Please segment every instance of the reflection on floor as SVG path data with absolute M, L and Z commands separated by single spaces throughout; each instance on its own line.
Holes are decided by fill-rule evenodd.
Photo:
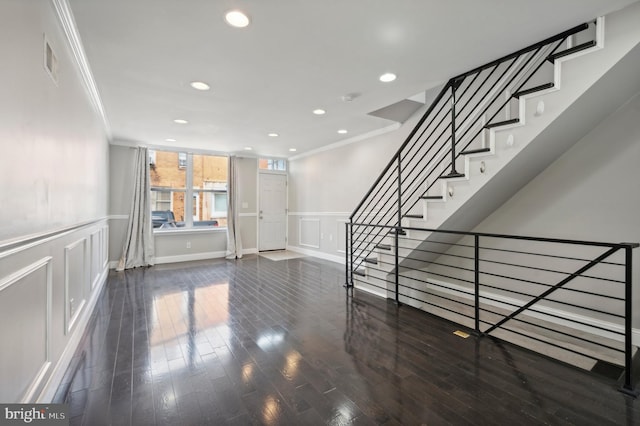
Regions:
M 72 425 L 260 425 L 340 425 L 344 424 L 427 425 L 531 424 L 628 425 L 640 423 L 639 403 L 617 391 L 614 382 L 489 338 L 462 338 L 453 334 L 458 326 L 406 306 L 398 308 L 394 304 L 356 291 L 354 299 L 345 299 L 343 266 L 309 257 L 276 262 L 254 255 L 235 261 L 220 260 L 158 266 L 119 273 L 112 272 L 87 331 L 55 400 L 69 402 Z

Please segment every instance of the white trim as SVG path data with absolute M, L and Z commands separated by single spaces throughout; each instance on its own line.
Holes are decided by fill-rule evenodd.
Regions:
M 102 293 L 102 289 L 107 281 L 109 270 L 105 268 L 102 273 L 98 284 L 94 290 L 86 305 L 86 308 L 81 316 L 77 321 L 77 326 L 74 332 L 69 339 L 50 376 L 36 400 L 36 403 L 47 403 L 52 401 L 61 383 L 79 344 L 83 336 L 87 325 L 99 298 Z
M 535 305 L 538 312 L 528 311 L 527 314 L 532 317 L 559 325 L 571 328 L 620 342 L 624 341 L 623 335 L 618 334 L 580 324 L 574 323 L 574 321 L 579 321 L 597 327 L 608 329 L 618 333 L 624 333 L 624 327 L 621 325 L 577 314 L 562 310 L 541 305 Z M 430 282 L 435 283 L 444 287 L 434 287 L 427 284 L 427 288 L 455 295 L 466 299 L 473 300 L 474 296 L 467 293 L 470 288 L 459 285 L 437 280 L 430 278 Z M 513 309 L 513 305 L 519 305 L 523 302 L 517 299 L 490 292 L 480 291 L 480 297 L 489 297 L 497 300 L 487 300 L 483 301 L 488 305 L 500 308 Z M 640 329 L 632 329 L 632 343 L 637 346 L 640 344 Z M 556 315 L 562 317 L 561 319 L 551 315 Z
M 349 212 L 289 212 L 288 214 L 291 216 L 334 216 L 347 217 L 347 218 L 352 214 Z
M 6 289 L 12 285 L 43 267 L 46 267 L 45 322 L 45 340 L 44 344 L 45 360 L 43 364 L 39 368 L 37 373 L 22 396 L 21 402 L 26 403 L 31 401 L 35 393 L 40 386 L 51 366 L 51 331 L 52 309 L 52 292 L 53 286 L 51 262 L 53 258 L 51 256 L 47 256 L 19 270 L 0 280 L 0 292 Z
M 63 227 L 24 236 L 11 240 L 0 242 L 0 258 L 15 254 L 19 252 L 53 240 L 69 234 L 73 232 L 78 231 L 82 228 L 88 227 L 103 221 L 107 220 L 107 216 L 101 218 Z
M 186 228 L 160 229 L 153 231 L 154 237 L 163 236 L 178 236 L 192 234 L 221 233 L 226 232 L 227 228 L 226 227 L 204 227 L 200 228 L 196 227 L 192 228 Z
M 208 150 L 207 149 L 189 148 L 181 147 L 173 145 L 165 145 L 145 144 L 135 141 L 121 139 L 118 139 L 110 141 L 110 145 L 124 147 L 134 149 L 140 147 L 147 147 L 149 150 L 158 151 L 186 152 L 187 154 L 206 155 L 210 155 L 228 158 L 233 154 L 228 152 Z
M 306 152 L 299 155 L 293 156 L 288 159 L 290 161 L 294 161 L 300 159 L 323 152 L 335 149 L 377 136 L 399 129 L 401 127 L 401 123 L 395 123 L 388 126 L 355 136 L 315 149 Z
M 348 219 L 338 219 L 335 221 L 336 225 L 336 252 L 344 254 L 346 254 L 346 241 L 341 235 L 341 230 L 345 229 L 345 224 L 350 222 L 349 221 Z M 338 247 L 340 247 L 341 241 L 345 241 L 345 250 L 342 250 Z M 346 230 L 345 233 L 346 235 Z
M 308 219 L 301 219 L 298 221 L 299 225 L 298 234 L 298 245 L 318 249 L 320 249 L 321 232 L 320 225 L 320 219 L 314 218 Z M 308 244 L 302 242 L 302 222 L 317 222 L 318 224 L 317 237 L 318 245 Z
M 191 254 L 157 257 L 155 259 L 155 265 L 160 264 L 175 263 L 191 261 L 204 260 L 220 258 L 224 258 L 226 255 L 226 251 L 219 251 L 215 252 L 207 252 Z
M 85 287 L 85 282 L 81 282 L 81 292 L 82 300 L 77 302 L 78 304 L 73 315 L 71 315 L 71 310 L 70 306 L 69 293 L 70 278 L 69 273 L 69 257 L 72 250 L 81 245 L 82 247 L 82 279 L 86 281 L 87 279 L 87 252 L 88 240 L 86 236 L 64 247 L 64 313 L 65 335 L 70 333 L 74 327 L 78 318 L 80 317 L 86 304 Z
M 72 11 L 67 0 L 52 0 L 52 2 L 72 53 L 81 75 L 91 101 L 95 107 L 103 122 L 105 132 L 108 139 L 112 138 L 111 128 L 102 103 L 101 98 L 81 41 Z
M 307 249 L 296 246 L 291 246 L 287 245 L 286 249 L 292 251 L 296 252 L 310 256 L 330 261 L 341 264 L 345 264 L 345 258 L 340 256 L 330 254 L 316 250 Z

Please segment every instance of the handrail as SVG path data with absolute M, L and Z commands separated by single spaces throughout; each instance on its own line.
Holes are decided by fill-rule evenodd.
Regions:
M 421 118 L 402 144 L 382 171 L 374 183 L 353 211 L 350 217 L 351 220 L 355 214 L 362 206 L 366 200 L 380 182 L 385 174 L 397 160 L 406 146 L 408 145 L 415 134 L 428 117 L 444 95 L 453 85 L 455 81 L 466 78 L 468 76 L 482 71 L 526 53 L 527 53 L 547 44 L 554 42 L 575 34 L 588 28 L 588 23 L 583 23 L 563 32 L 510 54 L 502 57 L 469 71 L 456 76 L 448 80 L 423 116 Z

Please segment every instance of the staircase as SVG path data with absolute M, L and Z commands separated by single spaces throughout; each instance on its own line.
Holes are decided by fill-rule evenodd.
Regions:
M 626 56 L 638 55 L 640 39 L 640 6 L 607 17 L 607 32 L 604 18 L 580 25 L 541 42 L 450 79 L 352 214 L 348 225 L 347 286 L 371 292 L 447 318 L 483 334 L 490 334 L 588 369 L 601 362 L 630 369 L 630 359 L 636 351 L 630 347 L 630 329 L 620 333 L 622 319 L 598 319 L 618 332 L 599 331 L 591 335 L 590 313 L 567 314 L 580 325 L 554 317 L 559 312 L 546 294 L 528 303 L 529 292 L 507 290 L 502 284 L 486 283 L 488 290 L 478 291 L 478 251 L 493 248 L 478 245 L 478 238 L 491 239 L 468 232 L 564 152 L 589 129 L 588 123 L 597 123 L 629 96 L 629 82 L 620 79 Z M 629 252 L 638 245 L 608 244 L 611 250 L 604 255 L 595 252 L 582 259 L 586 269 L 577 274 L 581 280 L 588 269 L 600 269 L 600 262 L 614 262 L 608 257 Z M 476 256 L 459 254 L 459 247 L 473 247 L 474 236 Z M 630 294 L 605 295 L 630 304 Z M 548 349 L 546 343 L 570 353 L 569 357 Z M 512 251 L 520 256 L 532 253 L 519 246 Z M 476 289 L 472 288 L 475 277 L 460 278 L 474 270 L 475 259 Z M 562 271 L 572 281 L 576 274 L 569 268 Z M 543 241 L 551 245 L 572 244 L 562 241 Z M 443 257 L 456 258 L 455 266 L 444 261 Z M 559 298 L 569 306 L 570 293 Z M 502 325 L 501 318 L 508 324 L 519 322 L 510 329 Z M 572 263 L 570 256 L 559 255 L 565 263 Z M 535 252 L 535 256 L 542 257 L 546 248 Z M 567 291 L 563 282 L 556 290 Z M 608 280 L 626 282 L 623 277 Z M 631 388 L 629 377 L 624 388 Z M 491 275 L 483 265 L 484 275 Z M 453 268 L 459 272 L 442 272 Z M 531 331 L 531 322 L 538 331 Z

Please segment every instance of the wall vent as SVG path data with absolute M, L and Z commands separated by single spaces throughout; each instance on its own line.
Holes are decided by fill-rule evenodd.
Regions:
M 57 86 L 58 80 L 58 64 L 57 57 L 49 41 L 45 34 L 44 41 L 44 67 L 47 72 Z

